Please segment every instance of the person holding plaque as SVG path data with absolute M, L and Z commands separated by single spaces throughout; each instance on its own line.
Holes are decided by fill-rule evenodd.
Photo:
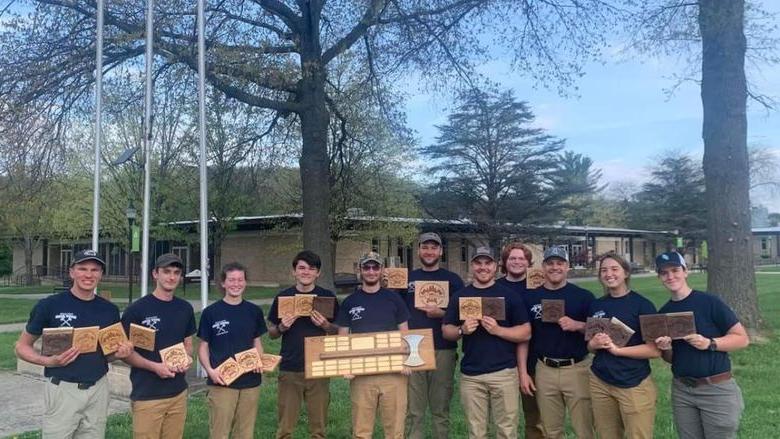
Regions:
M 454 374 L 457 357 L 457 343 L 442 338 L 442 319 L 445 313 L 443 308 L 436 305 L 429 305 L 422 307 L 415 307 L 416 282 L 424 286 L 424 281 L 446 282 L 450 296 L 464 287 L 463 281 L 458 275 L 440 266 L 442 254 L 442 240 L 437 233 L 427 232 L 419 235 L 418 257 L 422 267 L 412 271 L 409 275 L 408 290 L 403 294 L 410 313 L 410 318 L 408 324 L 410 329 L 430 328 L 433 332 L 436 363 L 436 370 L 411 372 L 408 387 L 408 402 L 406 422 L 406 439 L 421 439 L 425 437 L 425 413 L 430 407 L 432 432 L 431 437 L 435 439 L 445 439 L 449 437 L 449 411 L 454 385 Z
M 569 262 L 568 253 L 563 247 L 551 246 L 544 251 L 542 267 L 545 277 L 545 284 L 538 289 L 530 290 L 523 296 L 531 321 L 533 337 L 531 343 L 523 343 L 518 348 L 518 352 L 522 392 L 528 395 L 535 395 L 540 411 L 543 430 L 546 438 L 559 439 L 564 437 L 564 419 L 568 408 L 572 427 L 579 439 L 593 439 L 593 418 L 589 387 L 589 357 L 584 335 L 589 307 L 594 298 L 591 292 L 568 282 Z M 533 379 L 527 365 L 529 356 L 537 359 Z
M 295 279 L 295 285 L 281 292 L 274 298 L 269 313 L 269 334 L 272 339 L 282 337 L 281 352 L 282 357 L 278 379 L 278 426 L 276 439 L 291 439 L 300 415 L 302 403 L 306 405 L 310 438 L 324 439 L 326 435 L 327 417 L 330 398 L 329 379 L 305 379 L 304 368 L 304 337 L 320 336 L 337 333 L 338 328 L 332 321 L 313 309 L 309 317 L 279 316 L 279 301 L 281 297 L 293 297 L 297 294 L 310 294 L 331 299 L 333 304 L 333 316 L 338 312 L 338 304 L 334 293 L 315 284 L 320 274 L 321 258 L 313 252 L 305 250 L 298 253 L 292 260 L 292 274 Z
M 137 347 L 125 361 L 131 366 L 130 379 L 132 387 L 130 395 L 133 419 L 133 435 L 135 439 L 172 438 L 183 438 L 187 407 L 187 383 L 184 376 L 192 361 L 192 335 L 196 333 L 196 325 L 192 306 L 185 300 L 175 297 L 174 293 L 181 280 L 184 265 L 179 256 L 167 252 L 156 259 L 152 273 L 156 286 L 153 292 L 132 303 L 122 315 L 122 322 L 127 333 L 131 324 L 140 325 L 155 330 L 155 350 L 149 351 Z M 176 364 L 165 364 L 159 350 L 173 346 L 183 342 L 185 353 Z
M 692 289 L 687 283 L 688 271 L 684 257 L 676 252 L 668 252 L 659 255 L 655 260 L 658 276 L 664 287 L 670 292 L 671 298 L 658 312 L 665 313 L 693 312 L 696 333 L 674 340 L 668 336 L 658 337 L 654 342 L 661 351 L 663 359 L 671 364 L 674 377 L 672 384 L 672 403 L 674 423 L 679 437 L 686 439 L 693 438 L 722 439 L 736 438 L 744 403 L 741 390 L 732 376 L 729 352 L 745 348 L 749 343 L 748 335 L 733 310 L 716 295 Z
M 247 283 L 246 268 L 238 263 L 228 263 L 222 269 L 220 275 L 221 285 L 224 295 L 223 299 L 210 305 L 203 310 L 200 321 L 198 333 L 200 340 L 198 351 L 199 360 L 208 377 L 209 437 L 214 439 L 241 438 L 248 439 L 253 437 L 262 377 L 262 364 L 256 364 L 254 370 L 242 374 L 229 384 L 217 369 L 224 362 L 239 353 L 252 349 L 256 349 L 258 357 L 264 352 L 260 337 L 267 331 L 262 310 L 256 305 L 243 299 Z
M 382 257 L 375 252 L 370 252 L 361 257 L 359 264 L 362 285 L 344 300 L 339 310 L 337 320 L 339 334 L 408 330 L 409 313 L 406 304 L 396 292 L 381 287 L 382 267 Z M 403 439 L 407 404 L 407 377 L 412 371 L 405 366 L 402 373 L 389 373 L 377 375 L 349 376 L 344 377 L 351 380 L 350 387 L 353 439 L 367 439 L 372 438 L 377 409 L 379 408 L 385 439 Z
M 94 250 L 83 250 L 75 254 L 69 268 L 69 275 L 74 282 L 70 290 L 41 299 L 30 312 L 30 317 L 15 346 L 17 357 L 30 363 L 44 366 L 44 375 L 47 379 L 44 388 L 45 413 L 42 429 L 43 438 L 77 437 L 82 438 L 104 438 L 110 397 L 107 377 L 108 363 L 111 359 L 106 357 L 100 349 L 87 353 L 81 353 L 78 347 L 66 342 L 52 355 L 39 354 L 33 347 L 34 342 L 49 328 L 106 327 L 119 322 L 119 311 L 116 305 L 95 294 L 106 264 Z M 125 342 L 113 356 L 124 358 L 130 354 L 132 346 Z M 43 344 L 48 344 L 45 338 Z
M 505 285 L 522 297 L 527 291 L 527 272 L 533 261 L 533 255 L 530 249 L 520 242 L 511 242 L 502 249 L 501 259 L 502 271 L 505 275 L 496 282 Z M 525 439 L 544 439 L 539 409 L 535 397 L 521 392 L 521 399 L 524 416 Z M 536 359 L 529 355 L 527 362 L 527 371 L 532 378 Z
M 656 408 L 656 387 L 651 377 L 649 359 L 660 357 L 660 352 L 653 342 L 644 342 L 640 326 L 640 316 L 656 313 L 655 306 L 646 298 L 630 289 L 630 266 L 626 260 L 616 254 L 609 254 L 599 260 L 599 279 L 605 290 L 605 295 L 591 302 L 589 316 L 599 319 L 617 318 L 634 332 L 624 347 L 617 347 L 607 332 L 596 332 L 589 341 L 588 349 L 596 354 L 591 365 L 590 388 L 595 429 L 600 439 L 621 439 L 625 437 L 636 439 L 652 439 Z
M 517 427 L 519 416 L 519 386 L 517 368 L 516 344 L 530 339 L 530 327 L 527 314 L 521 297 L 506 287 L 496 283 L 497 261 L 488 247 L 478 247 L 471 260 L 472 284 L 455 293 L 450 299 L 444 319 L 443 337 L 453 342 L 462 339 L 463 358 L 461 362 L 460 395 L 468 426 L 469 437 L 473 439 L 487 438 L 488 426 L 488 413 L 492 413 L 497 437 L 504 439 L 517 437 Z M 485 315 L 483 306 L 481 318 L 461 318 L 460 298 L 479 298 L 484 305 L 486 299 L 497 299 L 505 308 L 499 311 L 503 318 Z

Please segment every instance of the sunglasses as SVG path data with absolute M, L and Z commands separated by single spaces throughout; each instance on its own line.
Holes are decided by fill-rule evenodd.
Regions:
M 360 268 L 364 271 L 381 271 L 381 266 L 373 264 L 368 264 L 370 265 L 365 265 Z

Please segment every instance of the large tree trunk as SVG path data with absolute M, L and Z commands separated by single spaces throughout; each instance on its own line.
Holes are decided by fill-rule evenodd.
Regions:
M 747 133 L 746 107 L 747 89 L 744 68 L 746 41 L 743 28 L 744 18 L 744 0 L 699 0 L 699 24 L 703 47 L 701 96 L 703 105 L 704 168 L 706 188 L 709 257 L 708 270 L 708 289 L 721 295 L 735 310 L 744 326 L 754 331 L 760 329 L 761 319 L 758 309 L 753 261 L 749 198 L 749 173 L 746 137 Z

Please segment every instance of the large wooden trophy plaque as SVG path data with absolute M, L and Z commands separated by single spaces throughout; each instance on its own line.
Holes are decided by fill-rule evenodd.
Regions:
M 400 373 L 405 366 L 415 371 L 436 370 L 436 365 L 432 329 L 414 329 L 416 330 L 363 333 L 340 336 L 305 337 L 305 378 L 310 379 L 333 377 L 348 375 L 366 375 L 392 373 Z

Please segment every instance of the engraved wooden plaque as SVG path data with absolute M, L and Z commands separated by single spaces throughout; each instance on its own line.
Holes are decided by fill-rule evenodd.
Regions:
M 419 280 L 414 282 L 415 289 L 414 294 L 414 304 L 415 308 L 424 308 L 428 306 L 434 306 L 440 308 L 447 308 L 449 301 L 449 282 L 445 281 L 429 281 Z
M 260 359 L 262 366 L 263 372 L 270 372 L 274 371 L 281 361 L 282 357 L 278 355 L 263 353 Z
M 248 373 L 253 372 L 261 364 L 261 360 L 260 355 L 256 348 L 252 348 L 238 353 L 234 356 L 240 367 L 242 373 Z
M 645 342 L 654 342 L 658 337 L 667 336 L 669 332 L 666 315 L 664 314 L 648 314 L 646 315 L 640 315 L 640 331 Z
M 534 268 L 528 267 L 526 274 L 526 289 L 535 289 L 539 288 L 544 285 L 545 280 L 544 271 L 540 268 Z
M 295 312 L 295 316 L 310 316 L 313 308 L 313 301 L 316 296 L 315 294 L 297 294 L 294 296 Z
M 396 268 L 384 268 L 387 276 L 387 288 L 394 289 L 401 289 L 406 290 L 408 287 L 408 269 L 406 268 L 394 267 Z
M 565 316 L 565 301 L 560 299 L 541 299 L 542 311 L 542 321 L 550 323 L 558 323 L 559 319 Z
M 155 337 L 156 331 L 150 328 L 132 323 L 131 322 L 129 330 L 129 339 L 134 346 L 146 350 L 151 351 L 155 351 Z
M 668 313 L 666 314 L 669 331 L 669 336 L 673 339 L 681 339 L 689 335 L 696 333 L 695 321 L 693 312 L 686 312 Z
M 160 354 L 162 361 L 166 366 L 175 368 L 176 367 L 188 367 L 192 360 L 187 353 L 183 343 L 179 343 L 160 350 Z
M 122 324 L 118 322 L 114 324 L 101 329 L 98 334 L 98 339 L 104 355 L 108 355 L 117 351 L 121 343 L 128 341 L 122 325 Z
M 482 302 L 480 297 L 459 297 L 459 320 L 474 319 L 481 319 L 482 315 Z
M 400 373 L 407 363 L 418 364 L 413 366 L 405 366 L 415 371 L 436 369 L 435 353 L 433 342 L 433 334 L 431 329 L 417 329 L 413 330 L 351 334 L 344 336 L 332 336 L 306 337 L 304 345 L 305 361 L 305 378 L 315 379 L 349 375 L 369 375 L 391 373 Z M 411 351 L 413 344 L 415 349 Z
M 608 333 L 614 345 L 618 347 L 625 347 L 635 332 L 635 331 L 620 320 L 613 316 L 610 320 L 609 332 Z
M 73 333 L 73 346 L 77 347 L 80 353 L 91 353 L 97 351 L 98 341 L 99 326 L 91 326 L 89 327 L 84 327 L 74 328 Z
M 44 328 L 42 334 L 42 340 L 41 355 L 48 356 L 58 355 L 68 350 L 73 344 L 73 328 L 69 327 L 65 327 L 61 328 Z
M 216 369 L 225 383 L 228 387 L 231 384 L 243 374 L 238 362 L 234 358 L 230 357 L 218 366 Z
M 335 316 L 335 310 L 336 298 L 327 296 L 318 296 L 313 299 L 312 309 L 320 314 L 327 319 L 332 320 Z
M 278 317 L 280 320 L 286 317 L 293 317 L 296 315 L 295 310 L 295 296 L 279 296 L 277 303 Z
M 505 297 L 483 297 L 481 307 L 482 305 L 482 316 L 488 316 L 493 318 L 498 321 L 506 320 L 506 316 Z
M 610 323 L 609 319 L 596 317 L 587 317 L 586 323 L 585 340 L 588 341 L 592 339 L 595 335 L 599 333 L 603 333 L 608 334 Z

